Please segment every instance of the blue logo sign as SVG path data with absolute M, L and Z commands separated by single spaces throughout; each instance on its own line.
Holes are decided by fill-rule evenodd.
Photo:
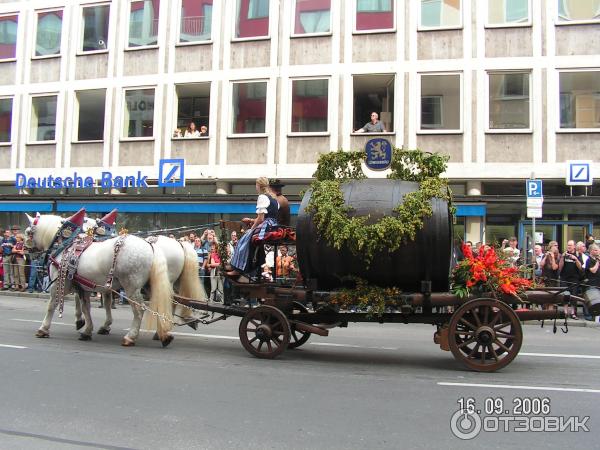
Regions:
M 158 187 L 185 187 L 185 177 L 184 173 L 185 163 L 185 159 L 161 159 L 159 162 L 159 168 Z
M 543 198 L 542 189 L 542 180 L 538 179 L 530 179 L 526 181 L 526 194 L 527 198 Z
M 366 166 L 372 170 L 384 170 L 390 168 L 392 157 L 392 146 L 388 140 L 380 138 L 376 138 L 368 141 L 365 146 L 366 158 Z
M 567 175 L 566 184 L 571 186 L 576 185 L 592 185 L 591 165 L 591 161 L 568 161 L 568 168 Z

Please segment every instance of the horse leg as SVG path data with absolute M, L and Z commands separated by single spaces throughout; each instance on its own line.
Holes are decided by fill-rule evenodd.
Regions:
M 91 293 L 87 291 L 82 291 L 82 296 L 81 300 L 83 307 L 82 309 L 85 320 L 85 328 L 80 334 L 79 340 L 86 341 L 91 340 L 93 329 L 93 324 L 91 316 L 91 304 L 90 297 Z
M 101 294 L 103 298 L 103 302 L 106 315 L 105 321 L 103 325 L 99 329 L 97 334 L 106 335 L 110 333 L 112 321 L 112 292 L 111 292 Z
M 143 311 L 140 305 L 142 305 L 144 300 L 140 289 L 138 289 L 130 296 L 126 289 L 126 294 L 129 299 L 133 314 L 132 322 L 128 333 L 123 337 L 122 342 L 122 346 L 135 346 L 135 341 L 139 335 L 139 331 L 141 326 L 141 322 L 143 317 Z
M 76 330 L 79 330 L 84 326 L 85 322 L 83 318 L 82 317 L 82 301 L 80 297 L 79 293 L 75 292 L 75 312 L 76 320 L 75 324 L 76 326 Z
M 36 333 L 35 336 L 39 338 L 45 338 L 49 337 L 49 330 L 55 310 L 57 305 L 56 296 L 56 288 L 54 284 L 50 290 L 50 298 L 48 302 L 46 314 L 42 322 L 42 324 Z

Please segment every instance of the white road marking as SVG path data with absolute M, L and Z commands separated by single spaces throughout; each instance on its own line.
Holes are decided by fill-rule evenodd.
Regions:
M 536 353 L 532 353 L 520 352 L 517 356 L 522 356 L 545 357 L 566 358 L 570 358 L 593 359 L 600 359 L 600 356 L 594 355 L 590 355 L 568 354 L 556 354 Z
M 13 345 L 4 344 L 0 344 L 0 347 L 5 348 L 22 349 L 26 349 L 29 347 Z
M 41 325 L 42 321 L 38 320 L 26 319 L 20 319 L 12 318 L 11 321 L 27 322 L 32 323 L 36 323 Z M 53 320 L 52 325 L 72 326 L 74 326 L 74 324 L 70 324 L 62 322 L 54 322 Z
M 568 392 L 591 393 L 600 393 L 600 389 L 571 388 L 564 388 L 544 386 L 535 386 L 513 385 L 480 384 L 472 383 L 437 382 L 437 384 L 441 386 L 466 387 L 476 387 L 487 388 L 504 389 L 527 390 L 555 391 Z

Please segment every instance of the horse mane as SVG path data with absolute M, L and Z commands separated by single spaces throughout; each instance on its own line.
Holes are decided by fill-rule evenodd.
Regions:
M 46 250 L 49 248 L 56 233 L 61 226 L 63 218 L 59 216 L 53 215 L 41 215 L 38 220 L 38 222 L 36 225 L 36 239 L 39 244 Z

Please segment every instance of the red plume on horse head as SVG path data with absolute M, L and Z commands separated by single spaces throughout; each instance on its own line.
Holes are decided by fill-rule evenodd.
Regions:
M 79 227 L 82 227 L 84 221 L 86 210 L 85 212 L 85 208 L 81 208 L 79 211 L 70 217 L 65 220 L 69 222 L 70 222 Z

